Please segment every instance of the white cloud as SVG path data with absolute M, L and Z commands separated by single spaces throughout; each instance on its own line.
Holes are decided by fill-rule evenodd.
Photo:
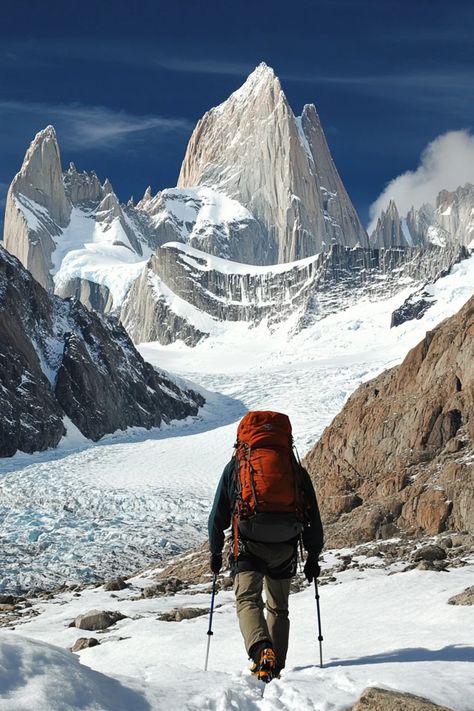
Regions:
M 439 136 L 426 147 L 420 157 L 420 163 L 417 169 L 413 171 L 408 171 L 390 181 L 383 191 L 369 208 L 370 220 L 368 229 L 369 235 L 376 226 L 377 218 L 382 210 L 386 209 L 390 200 L 394 200 L 401 215 L 405 216 L 413 205 L 416 209 L 426 202 L 434 204 L 439 192 L 444 189 L 451 191 L 468 182 L 474 183 L 474 135 L 465 130 L 447 132 Z

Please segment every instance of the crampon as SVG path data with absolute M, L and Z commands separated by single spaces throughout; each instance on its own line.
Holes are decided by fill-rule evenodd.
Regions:
M 269 683 L 272 679 L 280 677 L 276 668 L 276 658 L 272 647 L 262 649 L 260 653 L 258 662 L 254 662 L 250 670 L 253 675 L 260 681 L 264 683 Z

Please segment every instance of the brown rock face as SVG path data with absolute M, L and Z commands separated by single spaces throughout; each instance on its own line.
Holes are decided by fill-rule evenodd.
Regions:
M 388 538 L 400 532 L 436 534 L 445 530 L 474 530 L 474 300 L 473 296 L 458 313 L 427 334 L 422 342 L 409 352 L 403 363 L 358 388 L 306 458 L 305 463 L 317 488 L 319 501 L 327 527 L 328 541 L 331 545 L 351 544 L 374 538 Z
M 351 709 L 351 711 L 452 711 L 446 707 L 437 705 L 426 698 L 407 693 L 400 692 L 370 687 L 365 690 L 356 704 Z

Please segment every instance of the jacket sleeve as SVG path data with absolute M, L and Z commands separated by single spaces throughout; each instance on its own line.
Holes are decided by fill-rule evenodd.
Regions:
M 232 507 L 233 503 L 231 500 L 233 459 L 225 468 L 219 482 L 208 522 L 209 546 L 212 554 L 221 554 L 224 543 L 224 531 L 231 525 Z
M 323 547 L 324 540 L 323 531 L 319 509 L 315 492 L 311 479 L 306 469 L 301 466 L 302 476 L 302 485 L 306 501 L 307 501 L 309 510 L 309 520 L 302 534 L 303 542 L 304 547 L 308 553 L 319 555 Z

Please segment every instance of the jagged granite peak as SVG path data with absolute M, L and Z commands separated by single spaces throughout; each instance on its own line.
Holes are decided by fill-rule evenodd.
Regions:
M 108 178 L 107 177 L 103 184 L 102 188 L 103 194 L 104 197 L 108 195 L 112 194 L 115 196 L 112 185 Z
M 12 186 L 14 193 L 20 193 L 27 198 L 47 209 L 51 218 L 61 227 L 68 226 L 70 215 L 70 207 L 65 192 L 62 173 L 60 152 L 56 134 L 54 127 L 50 125 L 36 134 L 27 151 L 21 169 L 15 178 Z
M 436 244 L 441 246 L 449 243 L 474 248 L 474 186 L 468 183 L 452 191 L 442 190 L 436 198 L 434 205 L 427 203 L 416 209 L 412 207 L 405 218 L 401 217 L 394 201 L 391 200 L 386 210 L 382 211 L 377 221 L 376 227 L 370 236 L 370 244 L 376 247 L 405 246 Z
M 39 285 L 17 259 L 0 246 L 0 456 L 11 456 L 17 450 L 31 452 L 56 446 L 65 431 L 64 418 L 66 414 L 85 436 L 95 441 L 107 433 L 130 426 L 155 427 L 162 423 L 196 414 L 204 399 L 195 392 L 178 387 L 166 374 L 157 371 L 144 361 L 117 320 L 103 317 L 89 311 L 78 301 L 65 300 L 50 294 Z
M 326 526 L 327 544 L 332 547 L 351 546 L 370 539 L 399 537 L 402 533 L 434 535 L 446 530 L 474 530 L 474 296 L 461 310 L 427 333 L 424 339 L 408 353 L 402 364 L 386 371 L 357 389 L 305 459 L 305 464 L 316 485 Z
M 124 246 L 140 259 L 148 236 L 129 218 L 114 192 L 109 179 L 101 184 L 95 172 L 79 172 L 73 162 L 63 175 L 56 135 L 53 126 L 48 126 L 35 137 L 27 152 L 20 171 L 15 177 L 8 193 L 5 215 L 4 232 L 5 247 L 18 258 L 44 288 L 53 292 L 59 282 L 58 291 L 65 296 L 78 296 L 84 299 L 87 306 L 93 308 L 93 303 L 111 305 L 112 301 L 99 275 L 97 284 L 90 280 L 90 266 L 87 257 L 101 261 L 100 247 L 88 250 L 86 244 L 102 243 L 108 245 Z M 72 252 L 77 258 L 74 266 L 70 264 L 71 284 L 65 274 L 58 276 L 64 260 L 69 261 Z
M 376 230 L 377 234 L 376 247 L 387 248 L 405 246 L 411 246 L 412 241 L 410 236 L 407 237 L 403 230 L 402 224 L 397 207 L 393 199 L 391 199 L 386 210 L 382 212 L 377 221 Z
M 436 207 L 437 221 L 440 227 L 450 235 L 452 240 L 469 247 L 474 248 L 474 184 L 467 183 L 463 186 L 459 186 L 456 191 L 451 192 L 446 190 L 441 191 L 438 196 L 436 202 Z
M 206 186 L 223 193 L 243 204 L 261 224 L 268 239 L 264 264 L 287 262 L 315 254 L 336 243 L 348 246 L 368 246 L 368 239 L 337 173 L 315 107 L 308 105 L 298 120 L 293 114 L 278 79 L 270 68 L 261 63 L 248 78 L 245 83 L 224 102 L 206 113 L 198 123 L 189 142 L 178 180 L 178 187 Z M 241 255 L 240 261 L 257 263 L 250 255 Z
M 78 172 L 74 163 L 71 162 L 68 169 L 64 174 L 64 183 L 67 194 L 73 206 L 77 206 L 82 204 L 95 203 L 101 199 L 102 191 L 102 187 L 98 178 L 94 171 L 86 172 L 88 171 Z
M 152 200 L 153 196 L 152 191 L 150 184 L 146 189 L 142 198 L 137 204 L 137 208 L 145 209 L 148 202 Z
M 51 255 L 55 248 L 54 240 L 69 223 L 71 211 L 71 204 L 66 194 L 62 173 L 59 148 L 54 127 L 48 126 L 35 136 L 26 153 L 21 169 L 14 178 L 7 194 L 4 225 L 4 244 L 8 251 L 18 257 L 26 268 L 30 270 L 44 287 L 52 290 L 53 284 L 50 273 L 51 263 Z

